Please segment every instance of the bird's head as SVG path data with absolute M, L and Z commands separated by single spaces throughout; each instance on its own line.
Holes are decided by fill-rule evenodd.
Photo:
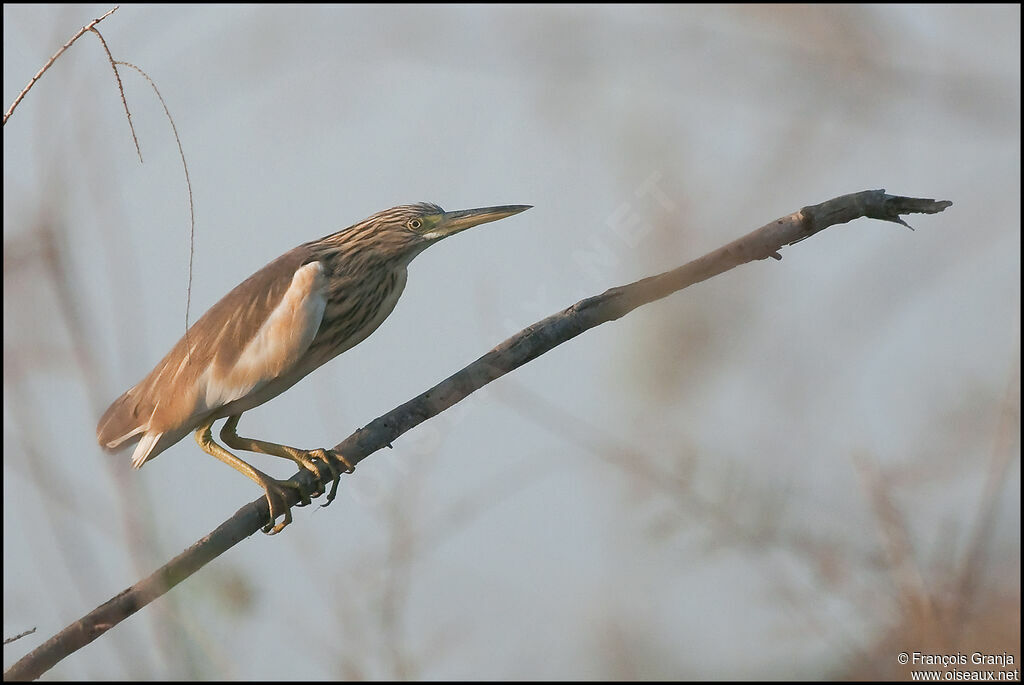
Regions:
M 520 213 L 532 207 L 528 205 L 508 205 L 447 212 L 437 205 L 428 202 L 398 206 L 379 212 L 348 228 L 310 243 L 317 248 L 338 255 L 360 253 L 365 255 L 372 253 L 378 258 L 403 266 L 428 246 L 433 243 L 477 225 L 498 220 Z
M 529 209 L 530 205 L 508 205 L 447 212 L 437 205 L 429 203 L 418 203 L 409 205 L 402 205 L 380 213 L 370 219 L 378 218 L 408 231 L 414 235 L 432 242 L 442 239 L 478 225 L 509 217 Z

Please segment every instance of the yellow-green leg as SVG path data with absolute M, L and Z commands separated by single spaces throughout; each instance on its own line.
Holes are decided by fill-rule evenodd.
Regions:
M 203 450 L 242 473 L 264 488 L 270 509 L 270 522 L 263 528 L 263 532 L 272 535 L 278 533 L 293 520 L 287 502 L 286 487 L 298 491 L 302 504 L 310 504 L 310 498 L 301 485 L 293 481 L 281 481 L 271 477 L 242 460 L 214 441 L 211 429 L 213 421 L 209 421 L 199 427 L 195 433 L 196 440 Z M 284 518 L 283 522 L 275 525 L 276 519 L 283 514 Z
M 239 436 L 237 432 L 237 425 L 241 415 L 230 416 L 220 431 L 220 436 L 224 443 L 233 448 L 289 459 L 300 467 L 314 474 L 320 483 L 328 477 L 321 471 L 321 463 L 326 465 L 332 485 L 325 507 L 335 498 L 340 478 L 339 466 L 343 466 L 345 472 L 352 473 L 354 468 L 340 453 L 325 449 L 303 450 L 285 445 Z M 313 497 L 319 496 L 323 491 L 318 491 Z

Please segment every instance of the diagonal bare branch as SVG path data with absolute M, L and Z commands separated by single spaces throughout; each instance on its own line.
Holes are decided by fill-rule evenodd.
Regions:
M 5 125 L 17 106 L 41 77 L 66 50 L 86 32 L 92 30 L 100 22 L 119 8 L 119 6 L 115 6 L 100 17 L 96 19 L 84 26 L 65 43 L 43 66 L 32 78 L 26 86 L 17 96 L 3 117 L 3 125 Z
M 353 465 L 384 447 L 415 426 L 435 416 L 487 384 L 598 325 L 621 318 L 634 309 L 748 262 L 769 258 L 782 259 L 778 251 L 832 226 L 864 217 L 904 224 L 900 215 L 941 212 L 953 203 L 888 195 L 882 189 L 844 195 L 803 209 L 774 221 L 714 251 L 673 270 L 612 289 L 579 302 L 520 331 L 444 381 L 359 429 L 335 447 Z M 65 657 L 89 643 L 191 575 L 207 563 L 265 526 L 269 518 L 267 499 L 263 496 L 244 506 L 204 538 L 146 578 L 127 589 L 61 631 L 12 666 L 3 678 L 19 680 L 35 679 Z M 292 477 L 313 491 L 316 477 L 304 470 Z M 295 492 L 289 490 L 289 505 L 295 505 Z

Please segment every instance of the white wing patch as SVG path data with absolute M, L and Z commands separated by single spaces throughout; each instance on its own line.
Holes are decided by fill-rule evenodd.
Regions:
M 205 403 L 207 409 L 213 409 L 240 399 L 284 373 L 300 359 L 312 342 L 319 328 L 326 304 L 324 274 L 320 262 L 312 262 L 297 270 L 287 291 L 231 367 L 219 368 L 215 360 L 203 373 L 199 380 L 199 403 Z
M 149 457 L 150 453 L 159 440 L 163 433 L 147 433 L 137 444 L 132 456 L 132 464 L 134 468 L 141 468 Z
M 142 425 L 135 428 L 130 432 L 126 434 L 108 442 L 104 446 L 109 449 L 116 449 L 127 440 L 147 430 L 148 429 L 147 425 Z

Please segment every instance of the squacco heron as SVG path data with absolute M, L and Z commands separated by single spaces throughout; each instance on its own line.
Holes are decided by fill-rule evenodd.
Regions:
M 408 263 L 431 244 L 476 225 L 512 216 L 529 208 L 526 204 L 447 212 L 434 204 L 420 203 L 384 210 L 353 226 L 299 246 L 282 255 L 242 282 L 208 310 L 145 378 L 114 401 L 99 421 L 96 435 L 101 446 L 112 451 L 137 442 L 131 464 L 138 469 L 192 431 L 202 449 L 249 477 L 265 490 L 271 518 L 262 531 L 275 535 L 293 520 L 286 498 L 288 488 L 296 490 L 301 505 L 324 492 L 307 493 L 297 480 L 278 481 L 244 461 L 212 439 L 213 422 L 228 417 L 219 435 L 227 447 L 285 458 L 312 472 L 319 481 L 334 480 L 327 502 L 335 497 L 341 470 L 352 471 L 344 456 L 329 449 L 306 450 L 239 436 L 236 431 L 241 414 L 281 394 L 318 367 L 364 340 L 391 314 L 406 284 Z

